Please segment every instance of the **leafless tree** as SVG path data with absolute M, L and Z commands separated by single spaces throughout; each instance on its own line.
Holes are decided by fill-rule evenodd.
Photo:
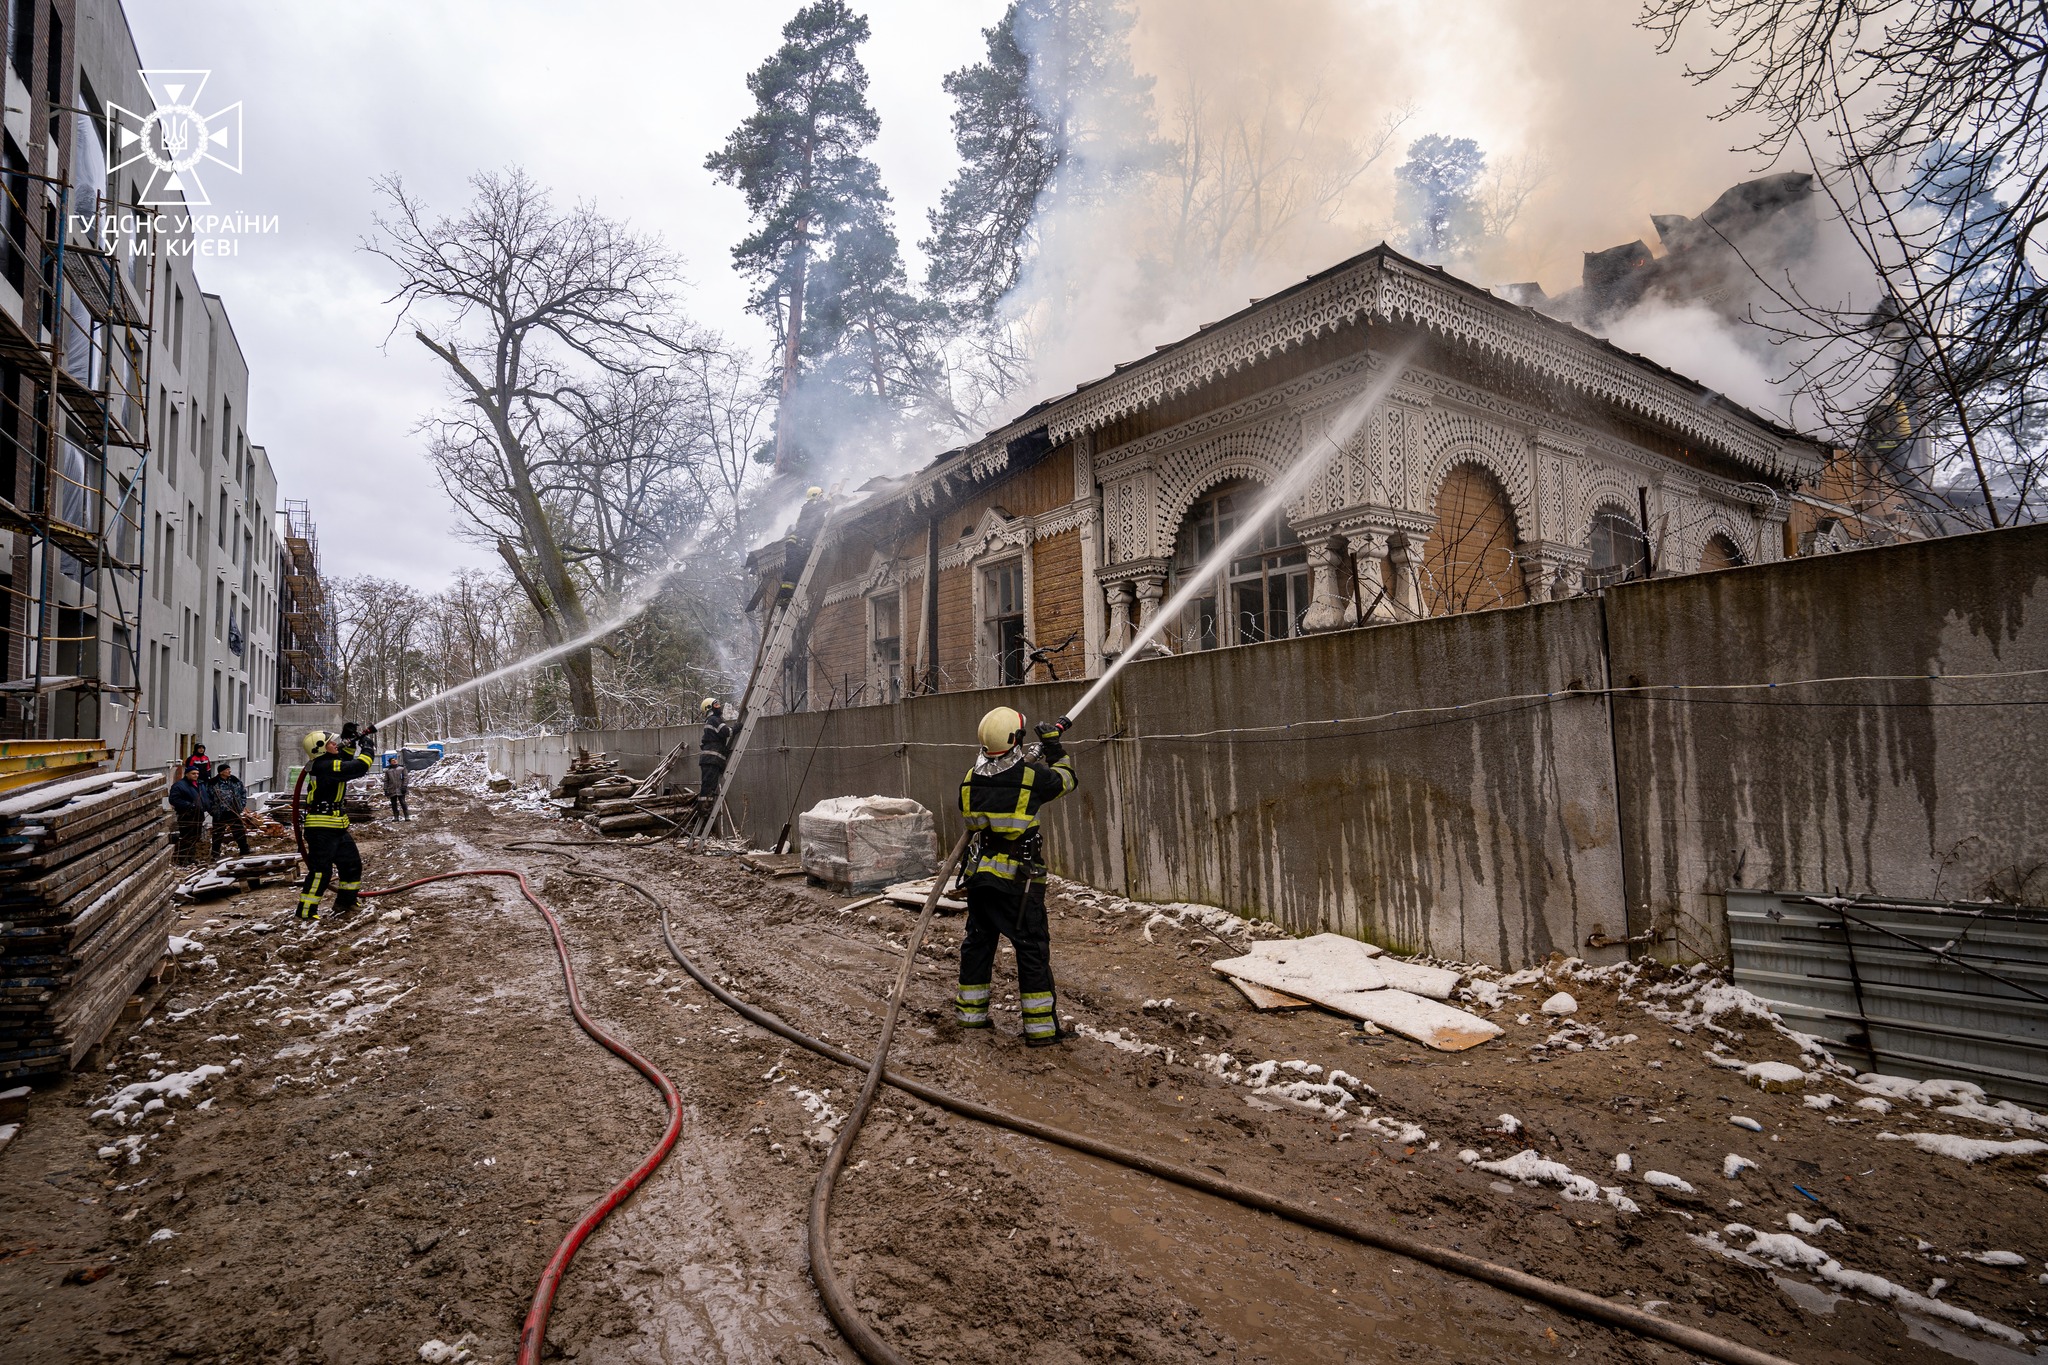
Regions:
M 1480 192 L 1480 213 L 1482 229 L 1489 238 L 1505 237 L 1529 198 L 1548 178 L 1550 171 L 1549 163 L 1537 153 L 1492 159 Z
M 337 694 L 344 715 L 364 721 L 380 719 L 410 703 L 426 668 L 418 647 L 422 600 L 416 590 L 404 584 L 371 576 L 357 576 L 337 580 L 332 589 L 340 663 Z
M 1171 201 L 1176 257 L 1184 264 L 1232 270 L 1261 262 L 1304 223 L 1326 221 L 1339 212 L 1351 188 L 1387 151 L 1400 128 L 1414 115 L 1411 106 L 1392 110 L 1363 138 L 1330 129 L 1330 98 L 1319 83 L 1296 95 L 1274 76 L 1258 88 L 1234 89 L 1219 99 L 1191 76 L 1177 92 L 1171 112 L 1174 128 L 1164 182 Z
M 1754 120 L 1761 130 L 1748 151 L 1808 163 L 1859 256 L 1878 283 L 1878 297 L 1843 302 L 1766 262 L 1751 262 L 1772 303 L 1757 314 L 1792 350 L 1799 389 L 1838 444 L 1858 453 L 1862 471 L 1889 478 L 1892 497 L 1918 501 L 1941 524 L 1992 527 L 2040 517 L 2048 487 L 2048 280 L 2043 279 L 2041 232 L 2048 219 L 2048 9 L 2035 0 L 1646 0 L 1641 21 L 1672 46 L 1689 27 L 1710 30 L 1711 57 L 1688 74 L 1735 85 L 1726 114 Z
M 596 390 L 598 378 L 624 379 L 659 368 L 687 348 L 671 300 L 678 282 L 674 264 L 658 243 L 583 205 L 560 211 L 523 170 L 474 176 L 475 201 L 457 217 L 436 217 L 392 175 L 376 182 L 387 204 L 364 247 L 400 272 L 398 325 L 413 324 L 415 338 L 446 366 L 458 406 L 430 426 L 443 482 L 472 521 L 471 535 L 494 546 L 527 597 L 550 644 L 578 636 L 590 628 L 583 593 L 533 468 Z M 600 723 L 588 650 L 569 655 L 564 665 L 576 725 Z

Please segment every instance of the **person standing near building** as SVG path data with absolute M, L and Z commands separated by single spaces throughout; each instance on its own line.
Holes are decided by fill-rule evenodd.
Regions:
M 181 866 L 198 863 L 208 800 L 206 791 L 197 776 L 197 769 L 187 765 L 166 794 L 176 820 L 176 840 L 174 858 Z
M 1049 1046 L 1061 1042 L 1045 900 L 1047 876 L 1039 811 L 1047 803 L 1076 789 L 1077 776 L 1059 738 L 1068 724 L 1064 719 L 1036 726 L 1038 744 L 1026 744 L 1027 724 L 1021 711 L 1001 706 L 986 713 L 979 726 L 980 757 L 960 784 L 960 805 L 970 836 L 961 867 L 968 905 L 966 932 L 961 945 L 955 1019 L 963 1029 L 990 1028 L 989 1008 L 993 969 L 1000 938 L 1008 937 L 1015 952 L 1024 1041 L 1031 1046 Z
M 701 705 L 704 722 L 699 755 L 700 782 L 699 793 L 700 804 L 708 812 L 710 803 L 717 796 L 729 758 L 735 729 L 724 717 L 722 701 L 708 696 Z
M 387 762 L 383 775 L 383 789 L 395 820 L 410 820 L 408 807 L 409 771 L 404 761 L 404 749 L 399 749 Z
M 305 767 L 304 835 L 307 876 L 297 903 L 297 917 L 306 923 L 320 918 L 319 904 L 330 881 L 336 893 L 335 912 L 342 915 L 355 909 L 360 893 L 362 869 L 361 855 L 350 832 L 345 805 L 347 782 L 371 772 L 371 763 L 356 750 L 368 746 L 374 730 L 359 738 L 351 722 L 339 736 L 315 729 L 301 743 L 310 758 Z
M 192 753 L 184 762 L 184 771 L 188 773 L 198 770 L 200 780 L 205 781 L 211 765 L 204 744 L 195 743 Z
M 216 862 L 220 859 L 225 838 L 232 837 L 242 857 L 249 856 L 249 844 L 243 817 L 247 797 L 245 785 L 232 772 L 228 763 L 224 762 L 217 766 L 213 776 L 206 785 L 207 809 L 212 818 L 211 857 Z

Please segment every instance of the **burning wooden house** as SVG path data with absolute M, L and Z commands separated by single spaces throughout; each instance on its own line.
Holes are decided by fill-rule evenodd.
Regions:
M 1190 574 L 1212 583 L 1163 634 L 1164 647 L 1180 653 L 1550 599 L 1652 574 L 1709 570 L 1784 557 L 1791 491 L 1818 475 L 1828 452 L 1704 386 L 1559 320 L 1380 246 L 1031 410 L 909 478 L 868 485 L 822 537 L 799 637 L 762 690 L 767 711 L 890 702 L 906 694 L 1095 676 Z M 1212 565 L 1210 553 L 1288 467 L 1306 457 L 1327 463 L 1238 559 Z M 1332 451 L 1330 433 L 1349 404 L 1394 369 L 1390 390 Z M 768 602 L 784 562 L 774 546 L 757 556 Z

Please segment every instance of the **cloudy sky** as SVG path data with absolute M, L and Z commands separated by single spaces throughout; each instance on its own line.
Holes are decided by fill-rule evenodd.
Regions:
M 736 339 L 762 342 L 728 252 L 747 227 L 738 196 L 705 173 L 702 161 L 750 107 L 743 78 L 773 47 L 794 0 L 746 5 L 615 0 L 571 5 L 510 0 L 355 0 L 346 6 L 191 0 L 125 0 L 146 65 L 210 70 L 209 99 L 244 101 L 245 173 L 208 179 L 217 208 L 279 215 L 279 233 L 243 239 L 240 256 L 200 262 L 204 287 L 223 296 L 251 365 L 251 436 L 267 447 L 286 495 L 312 501 L 329 572 L 387 574 L 431 589 L 483 553 L 448 534 L 448 510 L 413 428 L 443 397 L 431 357 L 407 337 L 391 337 L 390 275 L 359 248 L 375 206 L 371 178 L 396 171 L 434 207 L 459 207 L 472 172 L 518 163 L 564 199 L 582 199 L 661 234 L 687 263 L 690 312 Z M 1412 130 L 1475 136 L 1495 151 L 1542 147 L 1554 171 L 1531 210 L 1526 256 L 1500 268 L 1560 288 L 1574 282 L 1578 252 L 1647 234 L 1649 211 L 1695 212 L 1750 167 L 1726 151 L 1730 132 L 1706 119 L 1715 104 L 1630 24 L 1633 0 L 1277 0 L 1255 6 L 1223 0 L 1143 0 L 1140 56 L 1169 79 L 1207 57 L 1236 62 L 1261 43 L 1260 59 L 1285 72 L 1311 66 L 1336 115 L 1366 121 L 1376 106 L 1400 100 L 1417 106 Z M 869 0 L 873 39 L 864 53 L 883 130 L 875 151 L 909 248 L 955 165 L 941 75 L 977 57 L 1002 0 Z M 1351 250 L 1376 242 L 1370 203 L 1358 207 Z M 1283 263 L 1288 279 L 1325 261 Z M 1117 338 L 1117 348 L 1172 338 Z

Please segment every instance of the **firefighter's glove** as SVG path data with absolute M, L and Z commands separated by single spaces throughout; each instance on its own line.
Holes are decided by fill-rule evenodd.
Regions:
M 1038 738 L 1042 756 L 1049 762 L 1056 762 L 1064 757 L 1064 748 L 1061 739 L 1065 726 L 1050 722 L 1040 722 L 1034 727 Z

